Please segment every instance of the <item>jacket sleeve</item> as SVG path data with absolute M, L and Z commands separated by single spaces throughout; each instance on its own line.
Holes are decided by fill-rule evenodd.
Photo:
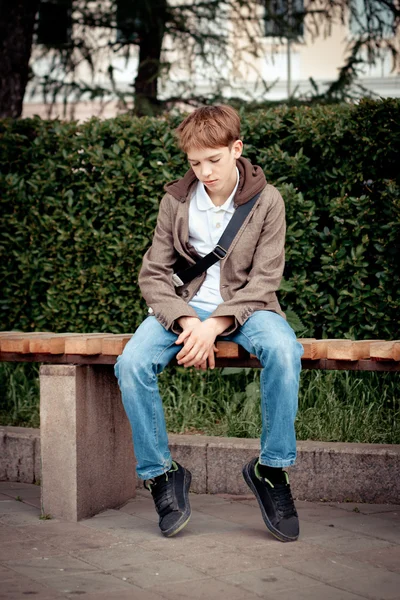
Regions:
M 279 192 L 274 188 L 269 208 L 267 210 L 264 222 L 248 276 L 246 285 L 234 293 L 233 297 L 219 305 L 210 317 L 233 316 L 235 320 L 234 324 L 221 335 L 227 335 L 233 332 L 237 327 L 242 325 L 252 313 L 258 310 L 270 310 L 271 306 L 279 308 L 275 293 L 279 288 L 285 264 L 285 236 L 286 230 L 284 202 Z
M 192 316 L 197 317 L 196 311 L 177 295 L 172 280 L 173 268 L 178 256 L 173 244 L 172 222 L 167 194 L 161 201 L 155 230 L 151 246 L 144 256 L 142 265 L 139 275 L 139 286 L 142 294 L 151 312 L 166 329 L 172 329 L 176 334 L 182 330 L 175 321 L 182 316 Z

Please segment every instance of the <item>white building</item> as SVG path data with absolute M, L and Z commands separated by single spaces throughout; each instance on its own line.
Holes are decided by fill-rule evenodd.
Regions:
M 317 32 L 310 16 L 293 21 L 291 27 L 297 35 L 292 39 L 286 38 L 285 20 L 278 24 L 266 16 L 265 1 L 255 0 L 254 12 L 248 11 L 243 17 L 251 17 L 257 25 L 252 28 L 260 47 L 257 59 L 246 51 L 247 38 L 235 24 L 234 19 L 228 19 L 222 24 L 214 23 L 216 34 L 222 26 L 230 39 L 229 52 L 230 60 L 216 57 L 215 66 L 206 68 L 198 61 L 188 63 L 184 49 L 176 49 L 168 36 L 164 40 L 164 52 L 172 65 L 165 80 L 159 84 L 160 98 L 166 98 L 177 95 L 177 82 L 184 86 L 189 77 L 189 68 L 192 72 L 192 85 L 195 93 L 205 94 L 209 93 L 215 80 L 222 75 L 227 83 L 222 88 L 224 95 L 261 100 L 284 100 L 290 96 L 299 97 L 315 92 L 311 80 L 315 83 L 319 91 L 323 91 L 337 78 L 340 68 L 344 64 L 350 39 L 358 31 L 359 23 L 347 16 L 342 23 L 338 17 L 330 24 L 325 23 Z M 33 91 L 32 83 L 26 93 L 23 111 L 23 117 L 38 114 L 44 117 L 49 116 L 72 117 L 82 120 L 94 115 L 109 117 L 115 116 L 119 111 L 118 102 L 110 95 L 105 103 L 93 100 L 75 101 L 73 91 L 70 97 L 72 101 L 65 114 L 65 105 L 57 99 L 50 110 L 44 103 L 40 90 Z M 382 50 L 381 57 L 373 64 L 365 63 L 357 83 L 377 97 L 400 97 L 400 72 L 394 69 L 389 51 Z M 128 60 L 122 55 L 114 55 L 111 62 L 117 88 L 122 91 L 131 91 L 138 64 L 137 48 L 132 46 L 133 52 Z M 97 55 L 97 73 L 94 79 L 88 65 L 80 65 L 77 74 L 80 82 L 88 81 L 110 88 L 109 79 L 104 72 L 109 63 L 105 53 Z M 282 13 L 287 14 L 288 2 L 291 10 L 299 16 L 303 10 L 303 0 L 266 0 L 273 14 Z M 34 72 L 46 74 L 51 60 L 50 56 L 40 57 L 40 45 L 33 50 L 31 64 Z M 104 39 L 105 31 L 98 30 L 93 36 Z M 67 77 L 60 71 L 57 76 L 61 81 Z M 400 41 L 391 39 L 394 44 L 400 49 Z M 360 19 L 365 18 L 360 7 Z M 364 0 L 353 0 L 362 4 Z

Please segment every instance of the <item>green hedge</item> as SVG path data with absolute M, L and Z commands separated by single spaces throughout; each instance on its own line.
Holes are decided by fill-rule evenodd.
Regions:
M 150 242 L 164 183 L 182 175 L 187 167 L 184 155 L 177 149 L 172 133 L 179 120 L 122 117 L 106 121 L 93 119 L 83 124 L 44 121 L 39 118 L 0 122 L 0 199 L 2 216 L 0 234 L 1 329 L 131 332 L 144 317 L 145 307 L 136 283 L 142 256 Z M 382 101 L 364 101 L 357 106 L 283 107 L 243 115 L 245 155 L 263 168 L 268 180 L 280 189 L 287 206 L 287 264 L 280 294 L 282 307 L 291 309 L 302 319 L 307 335 L 399 338 L 400 174 L 400 101 L 391 99 Z

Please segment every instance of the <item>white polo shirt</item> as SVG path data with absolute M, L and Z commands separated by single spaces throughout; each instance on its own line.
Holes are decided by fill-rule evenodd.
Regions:
M 189 213 L 189 241 L 202 258 L 213 250 L 229 222 L 235 210 L 233 201 L 239 182 L 239 172 L 237 168 L 237 180 L 235 188 L 222 206 L 215 206 L 208 195 L 204 185 L 199 181 L 190 202 Z M 189 304 L 212 313 L 223 300 L 220 291 L 220 260 L 207 270 L 205 279 L 201 287 Z

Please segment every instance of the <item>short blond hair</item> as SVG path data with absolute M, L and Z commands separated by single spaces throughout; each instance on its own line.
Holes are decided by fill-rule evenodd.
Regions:
M 231 107 L 227 105 L 204 106 L 197 109 L 193 112 L 180 124 L 176 130 L 179 146 L 186 153 L 192 148 L 216 148 L 224 146 L 230 147 L 236 140 L 240 139 L 240 119 L 238 113 Z

